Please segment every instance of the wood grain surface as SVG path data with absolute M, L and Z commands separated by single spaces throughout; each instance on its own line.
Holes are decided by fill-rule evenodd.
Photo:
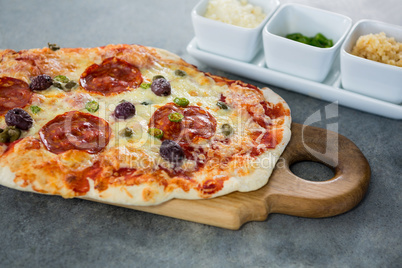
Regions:
M 243 193 L 237 192 L 224 196 L 207 200 L 172 200 L 157 206 L 122 206 L 128 208 L 181 219 L 235 230 L 240 228 L 244 223 L 251 221 L 265 221 L 269 213 L 278 213 L 297 216 L 318 218 L 334 216 L 345 212 L 356 206 L 363 198 L 368 188 L 370 177 L 370 167 L 365 157 L 353 142 L 341 135 L 324 129 L 292 123 L 292 138 L 281 157 L 267 184 L 259 190 Z M 323 163 L 334 171 L 334 177 L 326 181 L 315 181 L 305 180 L 293 174 L 288 167 L 299 161 L 311 161 Z M 336 150 L 329 150 L 329 148 L 336 148 Z

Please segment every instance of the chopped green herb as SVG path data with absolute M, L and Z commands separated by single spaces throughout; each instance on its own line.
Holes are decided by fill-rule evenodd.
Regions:
M 189 100 L 183 97 L 184 98 L 177 98 L 177 96 L 174 100 L 174 103 L 179 106 L 184 107 L 188 106 L 189 104 Z
M 89 113 L 94 113 L 99 110 L 99 103 L 95 101 L 91 101 L 87 103 L 85 107 L 87 111 L 91 112 Z
M 42 109 L 40 107 L 36 106 L 30 106 L 30 109 L 33 114 L 35 114 L 39 113 Z
M 144 89 L 149 89 L 151 87 L 151 83 L 147 83 L 143 82 L 145 83 L 141 83 L 140 87 Z
M 144 101 L 145 102 L 141 102 L 141 105 L 150 105 L 152 103 L 148 102 Z
M 217 105 L 220 109 L 224 109 L 225 110 L 229 109 L 229 108 L 226 103 L 222 102 L 223 101 L 219 101 L 218 100 Z
M 149 128 L 148 131 L 148 133 L 156 138 L 160 139 L 162 138 L 164 134 L 163 131 L 157 128 Z
M 307 37 L 300 33 L 294 33 L 286 35 L 286 38 L 299 42 L 313 46 L 323 48 L 328 48 L 333 46 L 333 40 L 331 39 L 327 39 L 323 34 L 319 33 L 318 33 L 313 37 Z

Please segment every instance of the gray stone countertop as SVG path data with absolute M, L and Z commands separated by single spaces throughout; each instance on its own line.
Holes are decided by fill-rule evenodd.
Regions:
M 346 213 L 330 218 L 314 219 L 275 214 L 269 215 L 266 221 L 246 223 L 239 231 L 234 231 L 77 199 L 66 200 L 56 196 L 47 196 L 16 191 L 0 186 L 0 267 L 402 267 L 402 215 L 401 211 L 402 153 L 402 122 L 339 106 L 337 117 L 327 121 L 318 122 L 317 126 L 325 128 L 327 124 L 338 124 L 338 132 L 351 140 L 359 147 L 370 163 L 372 175 L 367 195 L 357 207 Z M 207 72 L 232 78 L 238 77 L 199 63 L 186 52 L 186 47 L 194 35 L 191 22 L 190 11 L 198 0 L 133 0 L 99 1 L 93 0 L 75 1 L 15 0 L 0 0 L 0 49 L 9 49 L 19 50 L 46 46 L 47 42 L 56 43 L 64 47 L 85 47 L 100 46 L 112 43 L 134 43 L 167 49 Z M 365 0 L 345 1 L 303 0 L 281 2 L 296 2 L 337 12 L 351 17 L 354 22 L 363 18 L 380 20 L 402 26 L 402 0 Z M 304 123 L 309 116 L 318 111 L 323 112 L 327 102 L 271 86 L 279 94 L 290 104 L 294 123 Z M 304 163 L 293 166 L 294 172 L 302 177 L 330 178 L 332 173 L 322 166 Z M 269 85 L 242 78 L 246 81 L 261 87 Z

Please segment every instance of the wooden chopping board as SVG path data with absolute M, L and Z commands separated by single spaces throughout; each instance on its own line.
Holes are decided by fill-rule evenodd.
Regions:
M 269 213 L 278 213 L 312 218 L 329 217 L 343 213 L 351 209 L 361 201 L 368 188 L 370 177 L 370 167 L 365 157 L 353 142 L 341 135 L 324 129 L 292 123 L 292 138 L 282 155 L 282 159 L 276 167 L 271 176 L 267 185 L 256 191 L 243 193 L 237 192 L 224 196 L 207 200 L 172 200 L 157 206 L 122 206 L 128 208 L 181 219 L 235 230 L 240 228 L 244 223 L 251 221 L 265 221 Z M 325 164 L 333 170 L 335 175 L 332 179 L 325 181 L 309 181 L 296 176 L 290 171 L 289 166 L 299 161 L 312 161 Z M 336 151 L 327 151 L 327 142 L 338 142 Z M 316 157 L 314 152 L 319 152 L 320 157 Z

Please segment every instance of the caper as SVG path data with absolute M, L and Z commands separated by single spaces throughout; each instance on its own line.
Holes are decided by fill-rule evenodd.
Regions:
M 59 82 L 53 82 L 53 86 L 62 90 L 63 90 L 63 85 Z
M 1 132 L 0 135 L 0 143 L 8 143 L 9 139 L 8 131 L 5 131 L 5 130 Z
M 13 127 L 9 127 L 8 132 L 9 138 L 9 142 L 13 142 L 19 139 L 21 135 L 21 130 L 17 129 L 19 128 Z
M 134 132 L 131 128 L 126 127 L 126 128 L 123 129 L 119 131 L 119 135 L 127 138 L 131 138 L 133 136 Z
M 225 110 L 229 109 L 228 105 L 225 103 L 221 101 L 219 101 L 218 100 L 217 105 L 220 109 L 224 109 Z
M 58 44 L 52 43 L 48 43 L 49 50 L 50 48 L 52 51 L 56 51 L 60 49 L 60 46 L 56 45 Z
M 159 79 L 161 78 L 166 80 L 166 78 L 164 76 L 160 75 L 155 75 L 152 79 L 152 81 L 156 81 L 154 80 Z
M 222 128 L 222 133 L 226 136 L 230 136 L 234 131 L 232 127 L 228 124 L 223 124 L 221 128 Z
M 66 89 L 70 90 L 78 86 L 78 83 L 74 81 L 69 81 L 65 86 Z
M 7 128 L 0 133 L 0 143 L 8 143 L 13 142 L 19 139 L 21 135 L 21 130 L 13 126 L 8 126 Z
M 176 70 L 174 71 L 176 72 L 174 72 L 176 76 L 183 77 L 185 77 L 187 74 L 185 71 L 178 69 Z

